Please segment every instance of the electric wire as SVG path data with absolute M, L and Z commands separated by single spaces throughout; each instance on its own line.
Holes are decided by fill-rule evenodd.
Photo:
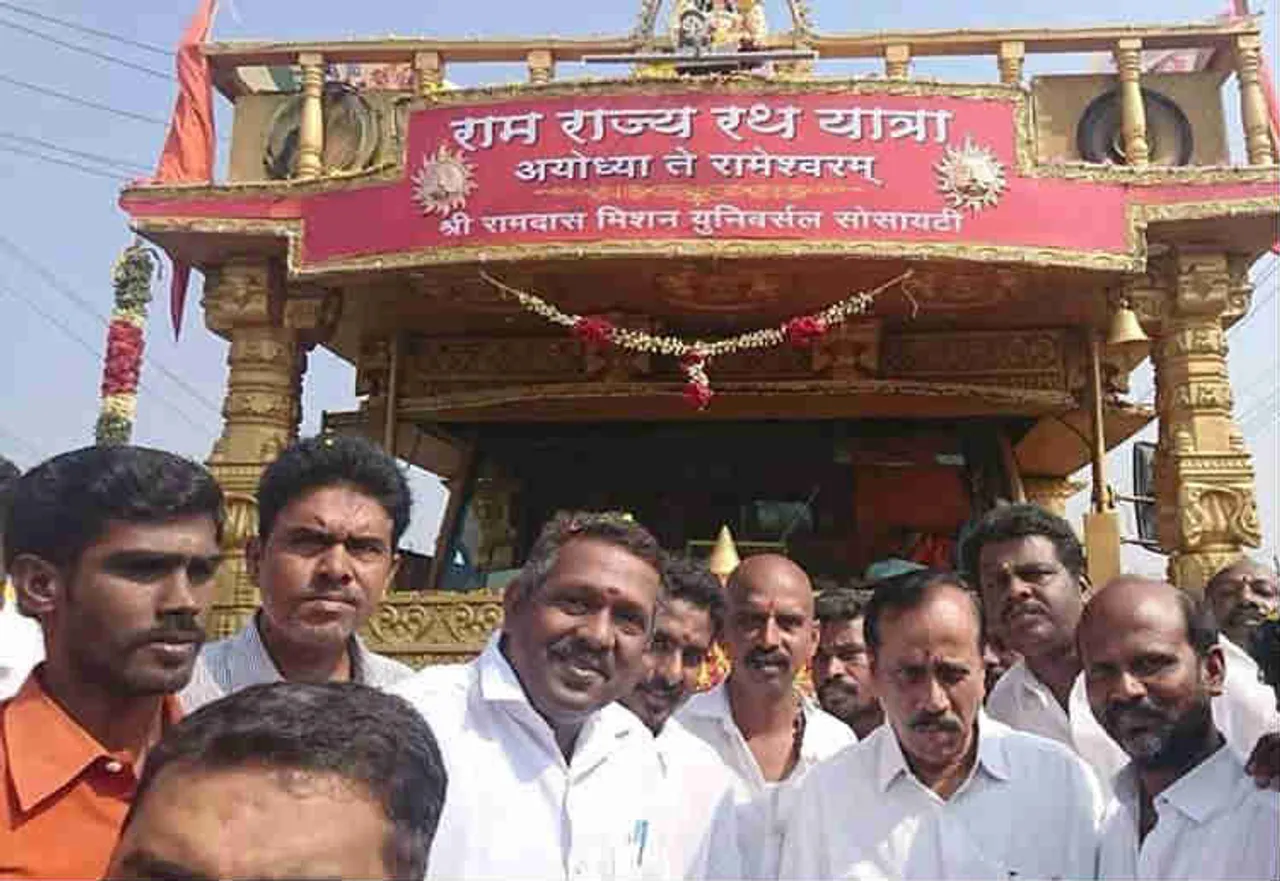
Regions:
M 132 161 L 66 147 L 54 142 L 13 132 L 0 130 L 0 139 L 4 139 L 16 141 L 32 146 L 54 151 L 103 165 L 115 167 L 132 174 L 150 174 L 149 169 Z
M 10 256 L 41 277 L 46 283 L 65 296 L 86 313 L 104 325 L 109 325 L 109 318 L 97 309 L 69 285 L 5 235 L 0 234 L 0 250 L 7 252 Z M 221 418 L 221 408 L 214 404 L 202 393 L 193 387 L 163 364 L 154 359 L 148 359 L 144 357 L 144 362 L 171 381 L 204 407 Z
M 144 42 L 41 12 L 4 0 L 0 0 L 0 7 L 35 19 L 99 38 L 113 41 L 140 50 L 167 57 L 172 56 L 172 50 L 157 45 Z
M 167 126 L 168 120 L 118 108 L 83 98 L 45 86 L 29 82 L 0 73 L 0 82 L 50 97 L 56 98 L 88 108 L 144 123 Z
M 130 61 L 108 53 L 100 52 L 94 49 L 65 41 L 53 36 L 0 17 L 0 27 L 5 27 L 28 35 L 68 50 L 76 52 L 156 78 L 169 81 L 174 79 L 173 75 L 166 72 Z
M 69 160 L 45 155 L 10 145 L 0 144 L 0 152 L 3 152 L 26 157 L 69 168 L 114 182 L 118 184 L 127 180 L 127 175 L 112 173 L 102 169 L 97 169 Z

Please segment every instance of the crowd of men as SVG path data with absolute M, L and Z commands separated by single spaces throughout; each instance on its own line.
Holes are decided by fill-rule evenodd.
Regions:
M 847 878 L 1280 878 L 1280 683 L 1276 683 L 1276 573 L 1244 559 L 1215 575 L 1202 602 L 1168 584 L 1130 576 L 1091 586 L 1079 540 L 1064 520 L 1026 503 L 996 507 L 965 530 L 957 573 L 915 568 L 858 590 L 833 588 L 816 597 L 808 575 L 784 555 L 747 557 L 723 585 L 697 562 L 665 553 L 645 527 L 617 514 L 562 513 L 546 524 L 503 597 L 504 621 L 474 662 L 415 671 L 370 651 L 357 636 L 393 580 L 410 511 L 409 489 L 394 459 L 362 440 L 326 436 L 296 442 L 264 471 L 246 564 L 261 593 L 261 608 L 233 635 L 207 643 L 201 617 L 212 601 L 225 528 L 222 490 L 204 467 L 160 450 L 94 446 L 54 457 L 7 483 L 2 555 L 12 591 L 0 618 L 0 876 L 30 878 Z M 718 642 L 733 662 L 724 682 L 696 694 L 697 672 Z M 42 648 L 24 662 L 16 635 L 36 627 Z M 798 674 L 811 666 L 817 701 L 796 687 Z

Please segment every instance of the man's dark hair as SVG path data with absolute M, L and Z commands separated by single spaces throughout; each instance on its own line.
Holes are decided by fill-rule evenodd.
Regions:
M 561 549 L 569 542 L 576 539 L 592 539 L 617 546 L 648 563 L 659 573 L 663 572 L 664 553 L 656 540 L 649 531 L 626 515 L 614 512 L 562 512 L 553 516 L 544 526 L 535 542 L 513 586 L 517 602 L 522 602 L 538 593 L 555 565 Z M 665 579 L 662 579 L 664 599 L 666 588 Z
M 10 501 L 16 481 L 21 476 L 21 471 L 12 461 L 0 455 L 0 536 L 4 533 Z M 0 556 L 2 556 L 2 549 L 0 549 Z
M 380 447 L 363 438 L 337 435 L 322 435 L 295 441 L 264 471 L 258 487 L 258 529 L 261 540 L 267 539 L 280 513 L 294 500 L 314 490 L 336 486 L 348 486 L 373 499 L 385 510 L 392 522 L 392 545 L 397 546 L 409 523 L 412 500 L 407 481 L 398 463 Z
M 426 720 L 404 699 L 352 682 L 306 683 L 280 682 L 251 686 L 198 709 L 167 733 L 148 757 L 125 826 L 134 818 L 158 778 L 168 770 L 201 772 L 251 768 L 273 771 L 335 775 L 360 786 L 382 807 L 393 830 L 383 849 L 383 859 L 392 878 L 421 881 L 442 810 L 448 780 L 439 746 Z
M 997 507 L 989 511 L 976 522 L 961 541 L 959 556 L 961 570 L 973 584 L 980 584 L 979 567 L 981 551 L 988 544 L 1041 535 L 1053 543 L 1059 561 L 1075 579 L 1079 579 L 1085 571 L 1084 550 L 1075 532 L 1066 520 L 1031 503 L 1017 503 Z
M 839 623 L 850 622 L 863 615 L 872 595 L 871 591 L 847 587 L 838 587 L 822 591 L 815 600 L 815 615 L 819 623 Z
M 706 611 L 710 619 L 713 640 L 719 638 L 723 629 L 726 603 L 720 583 L 703 563 L 685 556 L 670 555 L 664 560 L 663 577 L 666 588 L 665 601 L 682 600 L 695 607 Z
M 61 454 L 34 467 L 16 481 L 12 491 L 9 523 L 4 535 L 4 562 L 7 570 L 20 555 L 34 555 L 60 568 L 73 568 L 86 548 L 102 535 L 110 521 L 137 523 L 162 522 L 184 517 L 207 515 L 213 520 L 217 539 L 221 542 L 224 519 L 223 494 L 217 482 L 205 467 L 169 452 L 133 446 L 93 446 Z
M 939 570 L 925 569 L 897 575 L 878 581 L 874 591 L 864 610 L 864 637 L 868 650 L 873 653 L 877 651 L 881 643 L 881 620 L 886 613 L 900 613 L 921 607 L 936 588 L 950 586 L 962 591 L 970 600 L 978 626 L 977 647 L 981 653 L 985 638 L 985 623 L 980 599 L 958 574 Z

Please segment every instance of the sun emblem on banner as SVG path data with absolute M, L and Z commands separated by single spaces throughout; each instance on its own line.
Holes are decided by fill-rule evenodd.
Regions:
M 442 143 L 434 154 L 425 154 L 420 167 L 413 177 L 413 199 L 421 208 L 424 215 L 434 213 L 445 215 L 464 207 L 469 196 L 478 187 L 473 177 L 474 166 L 466 161 L 460 153 L 455 153 Z
M 1004 166 L 989 148 L 975 144 L 967 137 L 961 147 L 948 146 L 943 157 L 934 167 L 937 177 L 938 189 L 952 208 L 965 209 L 975 213 L 998 203 L 1007 186 Z

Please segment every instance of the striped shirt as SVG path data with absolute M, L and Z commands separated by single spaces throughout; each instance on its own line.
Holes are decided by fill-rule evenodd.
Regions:
M 261 638 L 257 621 L 260 611 L 236 635 L 205 645 L 202 649 L 195 665 L 190 683 L 178 695 L 184 711 L 189 713 L 203 705 L 252 685 L 282 681 L 283 677 L 270 656 Z M 350 641 L 353 681 L 383 690 L 415 672 L 406 665 L 368 650 L 359 637 L 353 634 Z

